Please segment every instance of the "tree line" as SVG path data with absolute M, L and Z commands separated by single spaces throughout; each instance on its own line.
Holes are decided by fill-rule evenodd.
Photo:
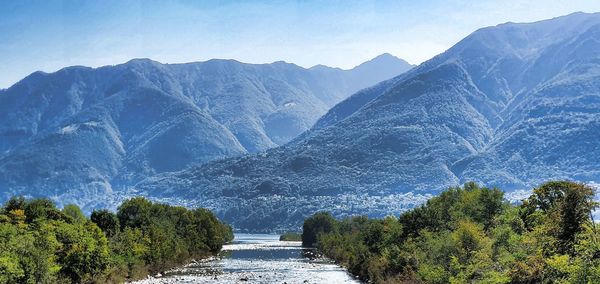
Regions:
M 304 221 L 302 240 L 304 245 L 315 246 L 327 256 L 337 261 L 363 280 L 378 283 L 600 283 L 600 235 L 597 231 L 592 212 L 598 204 L 593 201 L 594 190 L 584 184 L 566 181 L 552 181 L 535 188 L 531 196 L 518 205 L 514 205 L 504 200 L 502 191 L 478 186 L 473 182 L 460 187 L 448 189 L 419 207 L 401 214 L 398 218 L 371 219 L 361 216 L 337 220 L 328 213 L 319 212 Z
M 42 198 L 27 200 L 22 197 L 13 197 L 0 208 L 0 283 L 121 283 L 128 279 L 136 279 L 181 264 L 194 258 L 200 258 L 215 254 L 221 249 L 223 244 L 234 239 L 231 227 L 219 221 L 213 213 L 203 208 L 190 210 L 183 207 L 154 203 L 142 197 L 133 198 L 122 203 L 116 213 L 106 210 L 95 210 L 88 219 L 77 205 L 67 205 L 61 211 L 51 200 Z

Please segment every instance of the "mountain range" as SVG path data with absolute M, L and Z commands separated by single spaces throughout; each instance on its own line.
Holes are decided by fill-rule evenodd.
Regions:
M 61 203 L 75 202 L 87 208 L 99 206 L 115 192 L 126 190 L 144 178 L 161 173 L 182 170 L 191 165 L 200 164 L 219 159 L 264 151 L 287 142 L 312 126 L 328 109 L 354 92 L 400 74 L 413 67 L 404 61 L 388 54 L 383 54 L 348 71 L 319 65 L 308 69 L 289 63 L 277 62 L 270 64 L 246 64 L 231 60 L 218 60 L 181 64 L 163 64 L 147 59 L 135 59 L 123 64 L 96 68 L 77 66 L 65 68 L 54 73 L 35 72 L 9 88 L 0 91 L 0 200 L 16 194 L 28 196 L 49 196 Z
M 441 190 L 469 181 L 475 181 L 487 186 L 496 186 L 506 191 L 508 199 L 517 199 L 533 187 L 548 179 L 568 179 L 596 183 L 600 176 L 600 14 L 577 13 L 534 23 L 507 23 L 477 30 L 443 53 L 396 77 L 358 92 L 335 106 L 310 129 L 286 144 L 263 152 L 214 161 L 173 173 L 158 174 L 135 185 L 135 191 L 163 201 L 208 207 L 239 229 L 258 231 L 298 227 L 306 216 L 320 210 L 327 210 L 338 216 L 357 214 L 380 216 L 397 213 L 420 203 Z

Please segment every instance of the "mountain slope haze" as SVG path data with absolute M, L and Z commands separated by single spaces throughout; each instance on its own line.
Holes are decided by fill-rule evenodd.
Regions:
M 192 164 L 200 164 L 217 159 L 262 151 L 284 143 L 306 130 L 333 105 L 357 90 L 391 77 L 412 67 L 404 61 L 387 55 L 349 70 L 325 67 L 307 69 L 283 62 L 268 64 L 246 64 L 231 60 L 211 60 L 204 62 L 181 64 L 163 64 L 147 59 L 136 59 L 120 65 L 97 68 L 69 67 L 50 74 L 37 71 L 8 89 L 0 91 L 0 189 L 5 198 L 14 194 L 37 196 L 53 196 L 57 200 L 66 194 L 79 204 L 102 199 L 97 196 L 110 195 L 113 190 L 122 190 L 151 175 L 183 169 Z M 370 70 L 371 77 L 357 79 L 365 70 Z
M 304 217 L 318 210 L 328 210 L 339 216 L 354 214 L 381 216 L 396 213 L 421 201 L 447 187 L 473 181 L 507 190 L 510 198 L 548 179 L 573 179 L 587 182 L 600 180 L 598 143 L 600 124 L 600 14 L 575 13 L 567 16 L 533 23 L 508 23 L 477 30 L 448 50 L 404 74 L 357 93 L 337 105 L 321 118 L 312 129 L 285 145 L 262 153 L 217 161 L 176 173 L 154 176 L 136 186 L 148 195 L 167 200 L 185 200 L 213 209 L 239 228 L 258 230 L 276 227 L 298 226 Z

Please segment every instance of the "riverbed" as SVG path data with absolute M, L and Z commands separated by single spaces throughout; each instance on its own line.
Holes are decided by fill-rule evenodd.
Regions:
M 318 256 L 314 249 L 303 248 L 299 242 L 289 242 L 279 241 L 279 235 L 245 234 L 236 234 L 233 242 L 224 246 L 222 251 L 217 257 L 202 261 L 191 263 L 183 267 L 169 271 L 158 277 L 135 282 L 139 284 L 150 283 L 289 283 L 360 283 L 344 269 L 325 258 Z

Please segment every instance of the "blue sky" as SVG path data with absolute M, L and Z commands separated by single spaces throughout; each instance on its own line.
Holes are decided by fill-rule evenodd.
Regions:
M 146 57 L 165 63 L 200 61 L 216 58 L 231 58 L 250 63 L 264 63 L 283 60 L 307 67 L 319 64 L 349 68 L 385 52 L 393 54 L 415 64 L 422 62 L 445 50 L 470 33 L 478 28 L 506 22 L 529 22 L 563 15 L 578 11 L 600 12 L 600 1 L 596 0 L 515 0 L 493 1 L 480 0 L 416 1 L 170 1 L 113 0 L 83 1 L 60 0 L 26 1 L 0 0 L 0 88 L 6 88 L 25 76 L 37 70 L 52 72 L 66 66 L 75 65 L 98 66 L 121 63 L 133 58 Z

